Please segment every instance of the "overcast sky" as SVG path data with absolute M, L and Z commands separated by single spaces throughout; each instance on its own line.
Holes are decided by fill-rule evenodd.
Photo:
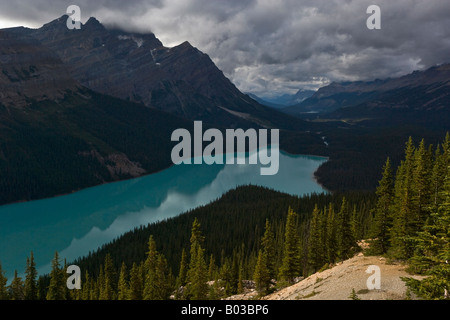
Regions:
M 174 46 L 186 40 L 210 56 L 220 69 L 243 91 L 268 96 L 284 93 L 294 93 L 301 88 L 317 88 L 332 81 L 365 80 L 398 76 L 435 65 L 450 61 L 450 0 L 247 0 L 92 0 L 0 0 L 0 28 L 20 25 L 38 27 L 64 14 L 69 5 L 78 5 L 81 9 L 81 19 L 84 23 L 90 16 L 94 16 L 105 25 L 114 25 L 129 31 L 152 32 L 167 46 Z M 365 26 L 370 14 L 366 13 L 367 7 L 374 4 L 381 8 L 381 30 L 370 30 Z

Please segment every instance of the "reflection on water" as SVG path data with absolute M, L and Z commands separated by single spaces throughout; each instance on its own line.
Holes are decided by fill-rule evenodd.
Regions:
M 313 180 L 313 173 L 326 159 L 321 157 L 303 156 L 292 156 L 280 152 L 280 167 L 278 173 L 272 176 L 260 176 L 260 165 L 185 165 L 173 166 L 161 172 L 135 179 L 107 184 L 87 189 L 68 195 L 36 201 L 0 206 L 0 261 L 9 280 L 16 268 L 20 274 L 25 270 L 26 258 L 32 250 L 40 273 L 49 272 L 51 260 L 56 250 L 69 262 L 96 249 L 103 244 L 140 225 L 150 223 L 174 216 L 217 199 L 225 192 L 237 186 L 251 184 L 264 186 L 294 195 L 301 195 L 314 192 L 324 192 L 323 188 Z

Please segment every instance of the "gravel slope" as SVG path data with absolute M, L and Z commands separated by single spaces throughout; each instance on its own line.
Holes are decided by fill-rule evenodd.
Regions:
M 419 276 L 412 276 L 405 271 L 405 266 L 400 264 L 387 264 L 385 258 L 376 256 L 363 256 L 363 253 L 336 265 L 331 268 L 319 273 L 316 273 L 305 279 L 293 285 L 265 297 L 263 299 L 272 300 L 294 300 L 298 299 L 319 300 L 348 300 L 353 288 L 360 300 L 401 300 L 406 298 L 407 287 L 400 277 L 412 277 L 418 279 L 424 278 Z M 375 289 L 369 290 L 367 286 L 367 280 L 374 274 L 365 272 L 371 264 L 380 267 L 381 285 L 380 289 Z M 411 299 L 418 299 L 415 295 L 411 293 Z

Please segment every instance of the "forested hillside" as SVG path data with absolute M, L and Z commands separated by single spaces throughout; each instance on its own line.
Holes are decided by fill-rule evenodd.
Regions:
M 321 194 L 300 198 L 253 186 L 240 187 L 227 193 L 215 202 L 174 218 L 133 230 L 88 256 L 73 262 L 83 270 L 83 286 L 81 290 L 69 291 L 65 289 L 64 268 L 56 252 L 51 275 L 37 278 L 31 255 L 27 262 L 26 278 L 24 282 L 16 275 L 8 288 L 1 278 L 0 291 L 3 298 L 22 299 L 26 297 L 34 299 L 124 299 L 138 300 L 143 299 L 216 299 L 242 292 L 244 280 L 253 279 L 259 293 L 264 294 L 295 282 L 297 277 L 309 275 L 334 263 L 351 257 L 359 248 L 356 243 L 359 239 L 367 239 L 371 245 L 368 254 L 385 255 L 390 258 L 407 262 L 411 271 L 431 276 L 423 280 L 405 279 L 408 286 L 421 297 L 431 299 L 448 299 L 450 267 L 448 263 L 450 252 L 450 134 L 437 146 L 427 145 L 424 140 L 416 146 L 411 139 L 406 143 L 405 156 L 397 168 L 392 168 L 390 158 L 386 161 L 376 193 Z

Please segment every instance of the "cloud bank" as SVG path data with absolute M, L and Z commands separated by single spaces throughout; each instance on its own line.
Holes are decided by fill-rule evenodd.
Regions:
M 64 14 L 68 5 L 75 4 L 81 8 L 82 22 L 93 16 L 106 25 L 118 27 L 129 31 L 152 32 L 167 46 L 174 46 L 186 40 L 210 56 L 220 69 L 244 92 L 252 92 L 266 97 L 283 93 L 292 93 L 301 88 L 314 89 L 333 81 L 366 80 L 398 76 L 435 65 L 450 61 L 450 6 L 447 0 L 339 0 L 147 0 L 125 1 L 114 0 L 86 1 L 16 0 L 0 3 L 0 27 L 20 24 L 33 27 L 37 27 Z M 370 30 L 366 28 L 367 6 L 377 4 L 381 9 L 381 30 Z

